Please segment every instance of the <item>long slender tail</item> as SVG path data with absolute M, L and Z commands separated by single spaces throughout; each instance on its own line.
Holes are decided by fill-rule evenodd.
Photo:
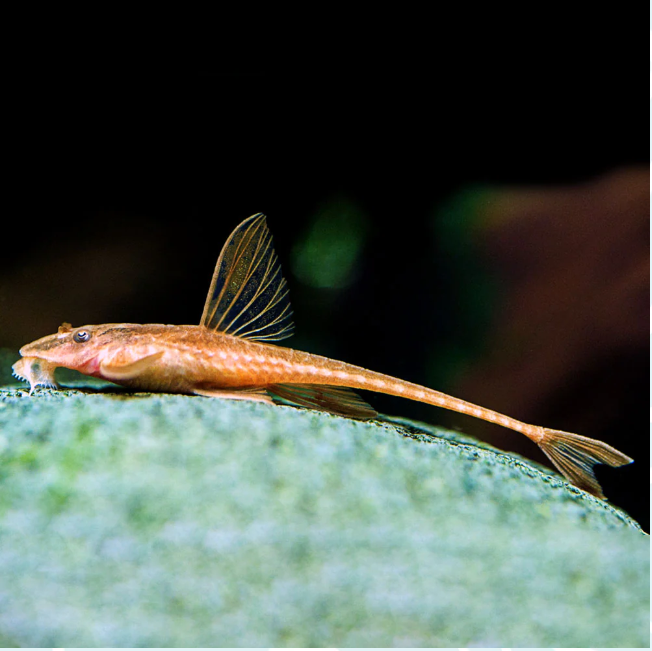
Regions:
M 385 376 L 383 387 L 374 389 L 439 406 L 473 416 L 518 431 L 537 443 L 553 464 L 569 481 L 580 488 L 601 498 L 605 498 L 592 468 L 599 463 L 617 467 L 630 463 L 634 460 L 605 443 L 583 436 L 524 423 L 504 415 L 430 389 Z M 372 376 L 374 381 L 378 376 Z
M 601 498 L 606 499 L 592 469 L 598 463 L 616 467 L 631 463 L 633 459 L 605 443 L 583 436 L 524 423 L 510 417 L 427 388 L 414 385 L 389 377 L 382 391 L 406 397 L 470 415 L 518 431 L 537 443 L 553 464 L 569 481 L 580 488 Z
M 572 483 L 584 490 L 604 499 L 603 493 L 593 471 L 593 466 L 598 463 L 616 467 L 631 463 L 632 459 L 605 443 L 579 435 L 528 424 L 494 411 L 425 387 L 355 366 L 302 352 L 299 360 L 303 374 L 298 373 L 296 366 L 276 364 L 280 368 L 290 368 L 289 377 L 279 375 L 277 382 L 292 384 L 274 384 L 273 392 L 292 402 L 358 418 L 368 418 L 374 415 L 373 410 L 358 399 L 353 400 L 350 395 L 332 391 L 332 387 L 344 387 L 374 391 L 422 402 L 472 416 L 519 432 L 538 444 L 557 469 Z M 297 351 L 291 351 L 293 355 L 292 361 L 297 364 Z M 315 385 L 329 385 L 325 388 L 319 388 Z
M 604 499 L 604 495 L 593 471 L 594 465 L 599 463 L 617 467 L 631 463 L 633 459 L 605 443 L 580 435 L 545 428 L 541 428 L 543 434 L 537 443 L 558 470 L 573 484 L 586 491 Z

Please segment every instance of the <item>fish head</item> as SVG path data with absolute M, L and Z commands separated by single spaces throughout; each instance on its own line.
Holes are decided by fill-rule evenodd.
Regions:
M 98 371 L 99 364 L 103 355 L 114 342 L 114 338 L 106 333 L 110 330 L 115 330 L 118 324 L 89 325 L 73 328 L 69 323 L 65 323 L 59 328 L 57 333 L 43 337 L 23 346 L 18 353 L 24 358 L 37 358 L 46 362 L 46 368 L 63 367 L 79 371 L 88 375 L 95 375 Z

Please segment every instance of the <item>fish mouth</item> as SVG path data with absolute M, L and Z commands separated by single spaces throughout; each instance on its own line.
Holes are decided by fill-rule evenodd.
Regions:
M 21 359 L 16 362 L 12 365 L 12 372 L 13 376 L 22 381 L 29 381 L 27 376 L 28 372 L 25 368 L 25 364 L 26 360 L 23 356 Z
M 57 384 L 55 380 L 54 373 L 57 365 L 41 358 L 35 357 L 21 357 L 12 367 L 13 375 L 20 380 L 30 383 L 30 396 L 36 387 L 40 386 L 48 388 L 57 388 Z

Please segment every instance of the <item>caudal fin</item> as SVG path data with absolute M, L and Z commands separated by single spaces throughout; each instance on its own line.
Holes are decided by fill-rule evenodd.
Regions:
M 586 491 L 604 499 L 604 495 L 593 471 L 593 466 L 599 463 L 617 467 L 631 463 L 634 460 L 605 443 L 583 436 L 556 430 L 542 428 L 544 433 L 538 444 L 559 471 L 573 484 Z

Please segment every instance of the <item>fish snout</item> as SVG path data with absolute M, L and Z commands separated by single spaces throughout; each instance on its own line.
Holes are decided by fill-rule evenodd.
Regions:
M 59 334 L 46 336 L 29 343 L 20 348 L 19 354 L 24 357 L 40 357 L 44 359 L 49 359 L 55 362 L 56 353 L 67 343 Z
M 27 344 L 25 345 L 19 349 L 19 354 L 23 357 L 27 357 L 32 356 L 35 352 L 33 345 L 34 344 Z

